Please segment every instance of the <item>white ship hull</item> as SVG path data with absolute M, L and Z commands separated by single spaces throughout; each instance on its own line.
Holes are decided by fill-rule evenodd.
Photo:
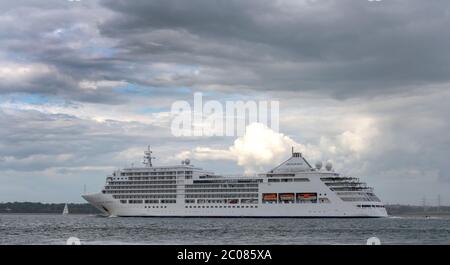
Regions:
M 276 217 L 311 218 L 323 218 L 327 217 L 344 218 L 364 218 L 387 217 L 387 211 L 383 208 L 359 208 L 354 205 L 335 204 L 331 203 L 326 205 L 312 204 L 295 204 L 277 205 L 279 204 L 267 205 L 261 204 L 256 208 L 206 208 L 186 209 L 184 205 L 167 205 L 167 208 L 146 208 L 142 205 L 126 206 L 117 203 L 111 196 L 100 194 L 82 195 L 86 200 L 106 215 L 120 217 L 248 217 L 252 218 L 257 217 L 268 217 L 272 218 Z M 215 207 L 215 205 L 210 205 L 210 207 Z M 104 206 L 108 211 L 104 210 Z

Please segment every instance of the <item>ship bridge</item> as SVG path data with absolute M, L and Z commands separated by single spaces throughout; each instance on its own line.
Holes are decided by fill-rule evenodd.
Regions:
M 292 152 L 292 156 L 290 158 L 268 172 L 271 173 L 279 173 L 294 172 L 298 172 L 311 171 L 314 169 L 313 168 L 302 155 L 301 153 L 297 152 Z

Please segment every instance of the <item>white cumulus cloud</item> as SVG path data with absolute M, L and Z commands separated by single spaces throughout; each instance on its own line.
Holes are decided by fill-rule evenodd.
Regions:
M 250 173 L 258 171 L 269 165 L 275 165 L 280 162 L 288 156 L 292 146 L 300 151 L 306 149 L 306 147 L 297 143 L 289 137 L 281 133 L 276 132 L 269 128 L 265 125 L 260 123 L 253 123 L 247 126 L 245 134 L 234 141 L 234 144 L 226 149 L 217 149 L 206 147 L 197 147 L 189 151 L 183 151 L 176 156 L 177 159 L 183 159 L 189 157 L 200 160 L 234 160 L 239 165 L 244 167 L 246 172 Z
M 333 137 L 320 137 L 320 141 L 316 144 L 307 143 L 303 144 L 297 142 L 290 137 L 282 133 L 276 132 L 261 123 L 253 123 L 247 126 L 244 135 L 236 139 L 232 145 L 224 149 L 218 149 L 207 147 L 198 147 L 181 152 L 173 158 L 180 160 L 187 158 L 191 158 L 199 160 L 232 160 L 244 168 L 246 173 L 251 173 L 263 171 L 280 163 L 289 157 L 292 147 L 298 152 L 302 152 L 308 160 L 313 161 L 322 160 L 320 161 L 329 160 L 342 164 L 346 164 L 359 158 L 364 152 L 377 131 L 372 121 L 368 119 L 360 122 L 360 126 L 356 126 L 355 130 L 345 131 Z

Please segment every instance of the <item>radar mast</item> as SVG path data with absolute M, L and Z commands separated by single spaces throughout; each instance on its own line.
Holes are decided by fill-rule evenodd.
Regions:
M 149 145 L 147 151 L 144 152 L 144 160 L 143 164 L 144 164 L 148 167 L 152 167 L 152 159 L 154 159 L 156 158 L 152 156 L 152 152 L 150 148 L 150 147 Z

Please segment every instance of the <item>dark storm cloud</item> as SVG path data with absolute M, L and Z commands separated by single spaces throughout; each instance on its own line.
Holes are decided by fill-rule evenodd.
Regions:
M 95 165 L 102 166 L 112 155 L 138 143 L 142 143 L 152 138 L 135 135 L 131 138 L 126 128 L 139 127 L 130 123 L 123 123 L 112 121 L 101 123 L 80 119 L 69 115 L 53 114 L 46 114 L 35 111 L 25 111 L 9 110 L 0 112 L 0 127 L 9 129 L 0 131 L 2 140 L 0 144 L 1 148 L 0 155 L 2 161 L 0 165 L 3 170 L 31 171 L 48 169 L 55 166 L 76 167 L 83 165 Z M 158 128 L 148 127 L 142 126 L 133 130 L 151 129 L 157 135 Z
M 357 97 L 409 91 L 430 83 L 443 83 L 450 80 L 450 55 L 446 51 L 450 43 L 450 35 L 448 30 L 450 5 L 447 1 L 409 1 L 403 0 L 372 2 L 360 0 L 272 1 L 267 0 L 231 1 L 196 0 L 192 1 L 105 1 L 72 2 L 52 1 L 37 5 L 33 2 L 2 3 L 0 44 L 3 60 L 24 63 L 34 62 L 51 66 L 54 72 L 36 76 L 26 82 L 0 83 L 1 93 L 22 92 L 56 94 L 71 100 L 112 103 L 122 102 L 126 100 L 109 88 L 88 91 L 79 88 L 79 82 L 83 80 L 104 80 L 123 81 L 144 86 L 165 88 L 184 87 L 209 90 L 278 90 L 311 91 L 340 98 Z M 157 64 L 165 64 L 170 66 L 161 71 Z
M 129 59 L 144 60 L 160 60 L 204 67 L 209 78 L 192 80 L 195 85 L 209 85 L 244 86 L 252 89 L 317 90 L 340 97 L 349 97 L 370 94 L 397 92 L 424 84 L 449 81 L 450 55 L 446 50 L 450 43 L 450 36 L 448 28 L 450 4 L 445 1 L 389 1 L 375 2 L 350 0 L 344 1 L 321 0 L 313 1 L 209 1 L 205 0 L 187 1 L 164 1 L 101 1 L 106 7 L 116 11 L 117 15 L 100 26 L 102 34 L 119 40 L 119 46 Z
M 84 80 L 116 80 L 115 59 L 101 53 L 109 50 L 107 40 L 103 39 L 97 34 L 96 23 L 108 13 L 91 2 L 76 4 L 66 1 L 49 1 L 45 3 L 38 3 L 34 1 L 20 1 L 14 2 L 2 3 L 0 11 L 0 81 L 0 93 L 6 94 L 20 92 L 58 96 L 71 100 L 90 102 L 102 102 L 114 104 L 125 101 L 114 94 L 110 87 L 96 90 L 81 89 L 79 83 Z

